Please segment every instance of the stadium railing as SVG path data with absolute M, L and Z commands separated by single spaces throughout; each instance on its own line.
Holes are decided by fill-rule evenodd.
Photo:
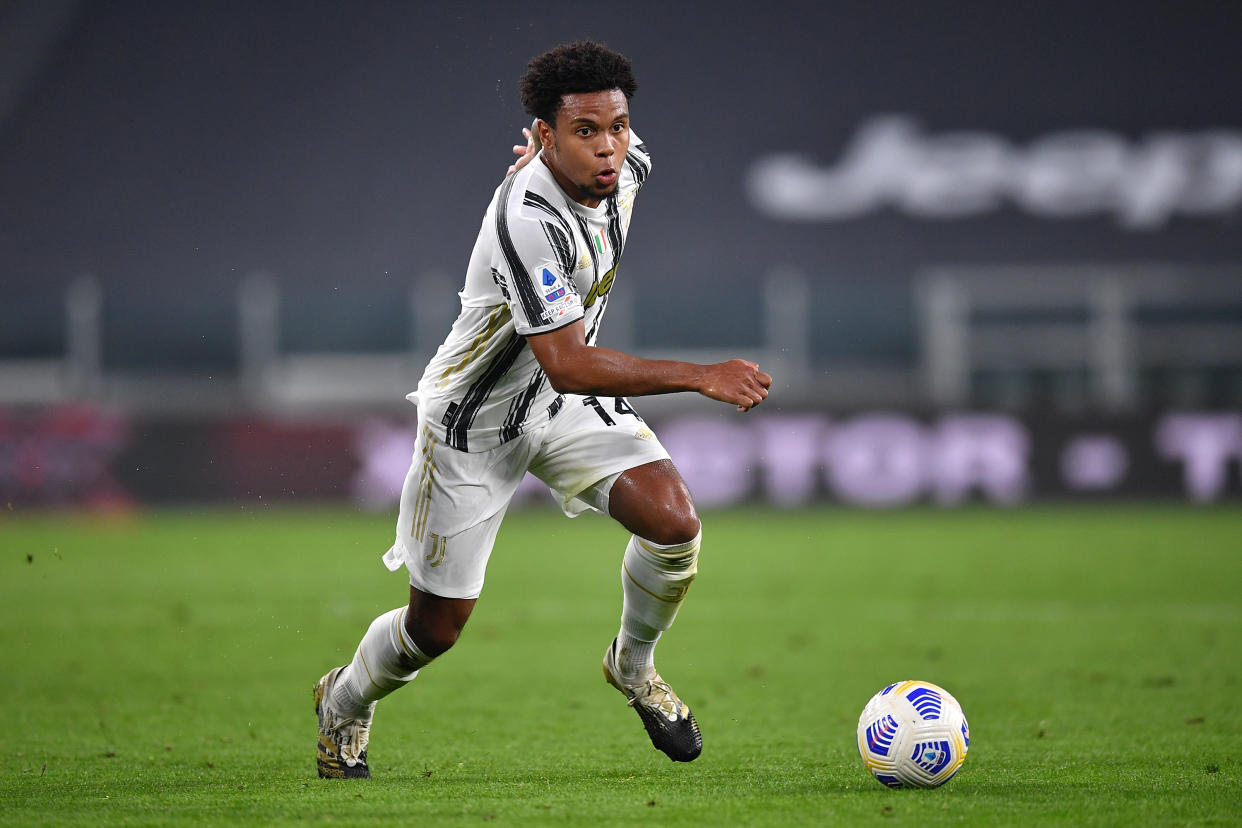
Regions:
M 1096 266 L 949 265 L 922 271 L 907 298 L 918 329 L 908 353 L 876 350 L 865 338 L 872 325 L 863 316 L 879 312 L 863 293 L 854 299 L 857 315 L 842 309 L 830 281 L 792 268 L 775 268 L 758 280 L 747 312 L 757 321 L 748 341 L 725 328 L 715 341 L 647 341 L 640 333 L 649 310 L 633 290 L 611 293 L 604 344 L 654 357 L 711 362 L 742 356 L 754 359 L 775 376 L 775 391 L 787 406 L 934 408 L 973 406 L 1075 405 L 1104 412 L 1132 409 L 1151 402 L 1195 405 L 1219 399 L 1232 406 L 1242 400 L 1242 267 Z M 144 335 L 136 331 L 107 331 L 106 292 L 88 275 L 66 289 L 58 319 L 29 322 L 59 342 L 60 353 L 0 352 L 0 405 L 35 406 L 79 401 L 108 403 L 144 411 L 236 410 L 294 412 L 397 410 L 451 322 L 456 309 L 456 280 L 429 273 L 364 309 L 334 297 L 328 323 L 307 307 L 304 291 L 285 287 L 271 274 L 257 271 L 241 282 L 228 307 L 183 324 L 213 326 L 218 348 L 227 351 L 224 369 L 196 373 L 171 359 L 160 374 L 143 375 L 105 353 L 112 344 Z M 382 324 L 385 336 L 367 335 L 343 348 L 332 330 L 344 321 L 364 332 Z M 675 410 L 687 404 L 683 394 L 644 400 L 644 411 Z M 846 318 L 835 342 L 824 337 L 838 316 Z M 1034 380 L 1041 375 L 1054 377 L 1053 388 L 1043 388 Z M 893 314 L 891 295 L 883 312 Z M 842 343 L 841 336 L 865 340 Z
M 1085 406 L 1104 411 L 1127 410 L 1149 402 L 1200 405 L 1211 402 L 1210 386 L 1228 402 L 1236 403 L 1242 381 L 1242 267 L 1202 267 L 1179 265 L 1106 266 L 1088 264 L 1044 266 L 948 266 L 928 270 L 915 281 L 922 335 L 921 372 L 926 397 L 939 407 L 978 404 L 986 377 L 1004 376 L 1017 390 L 1011 394 L 1019 404 L 1030 401 L 1031 378 L 1039 372 L 1084 378 Z

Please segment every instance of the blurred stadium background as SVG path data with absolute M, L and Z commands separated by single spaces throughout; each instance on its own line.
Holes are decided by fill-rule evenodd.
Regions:
M 586 35 L 604 39 L 633 58 L 641 84 L 632 115 L 658 166 L 640 206 L 601 342 L 649 356 L 753 357 L 777 378 L 772 400 L 748 417 L 685 395 L 639 401 L 704 505 L 844 503 L 866 505 L 1156 497 L 1180 501 L 1237 500 L 1242 486 L 1242 18 L 1227 4 L 1112 4 L 784 3 L 735 15 L 713 3 L 654 6 L 264 2 L 167 3 L 7 0 L 0 10 L 0 496 L 12 507 L 123 508 L 139 504 L 327 500 L 391 509 L 410 455 L 414 411 L 403 399 L 455 315 L 457 290 L 481 216 L 524 123 L 515 83 L 527 60 L 552 44 Z

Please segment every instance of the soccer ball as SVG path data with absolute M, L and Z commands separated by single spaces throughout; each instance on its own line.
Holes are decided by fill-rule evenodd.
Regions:
M 877 780 L 890 787 L 936 787 L 947 781 L 958 771 L 965 759 L 969 744 L 969 727 L 960 705 L 948 692 L 936 685 L 921 681 L 902 681 L 888 686 L 871 698 L 860 716 L 857 732 L 858 749 L 866 767 Z

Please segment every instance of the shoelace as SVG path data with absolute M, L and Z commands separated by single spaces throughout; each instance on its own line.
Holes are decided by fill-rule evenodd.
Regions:
M 340 747 L 341 757 L 347 761 L 352 760 L 356 762 L 360 760 L 360 754 L 369 740 L 370 721 L 365 721 L 355 718 L 341 717 L 331 726 L 330 731 L 334 736 L 343 737 L 337 742 Z
M 680 715 L 681 705 L 679 701 L 668 684 L 661 679 L 646 679 L 643 692 L 635 694 L 628 702 L 630 706 L 641 702 L 643 706 L 659 710 L 669 721 L 673 721 Z M 664 697 L 658 701 L 651 701 L 651 697 L 658 694 Z

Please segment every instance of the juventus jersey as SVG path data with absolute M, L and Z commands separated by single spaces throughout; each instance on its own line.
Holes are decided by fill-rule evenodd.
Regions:
M 594 346 L 625 243 L 635 197 L 650 172 L 651 160 L 646 148 L 631 130 L 629 149 L 621 167 L 617 189 L 594 209 L 582 205 L 567 196 L 542 160 L 542 153 L 500 185 L 488 207 L 468 265 L 459 314 L 449 334 L 425 370 L 417 389 L 407 398 L 419 405 L 424 420 L 447 445 L 464 452 L 493 449 L 554 417 L 564 400 L 552 388 L 525 340 L 526 335 L 546 333 L 583 319 L 587 344 Z

